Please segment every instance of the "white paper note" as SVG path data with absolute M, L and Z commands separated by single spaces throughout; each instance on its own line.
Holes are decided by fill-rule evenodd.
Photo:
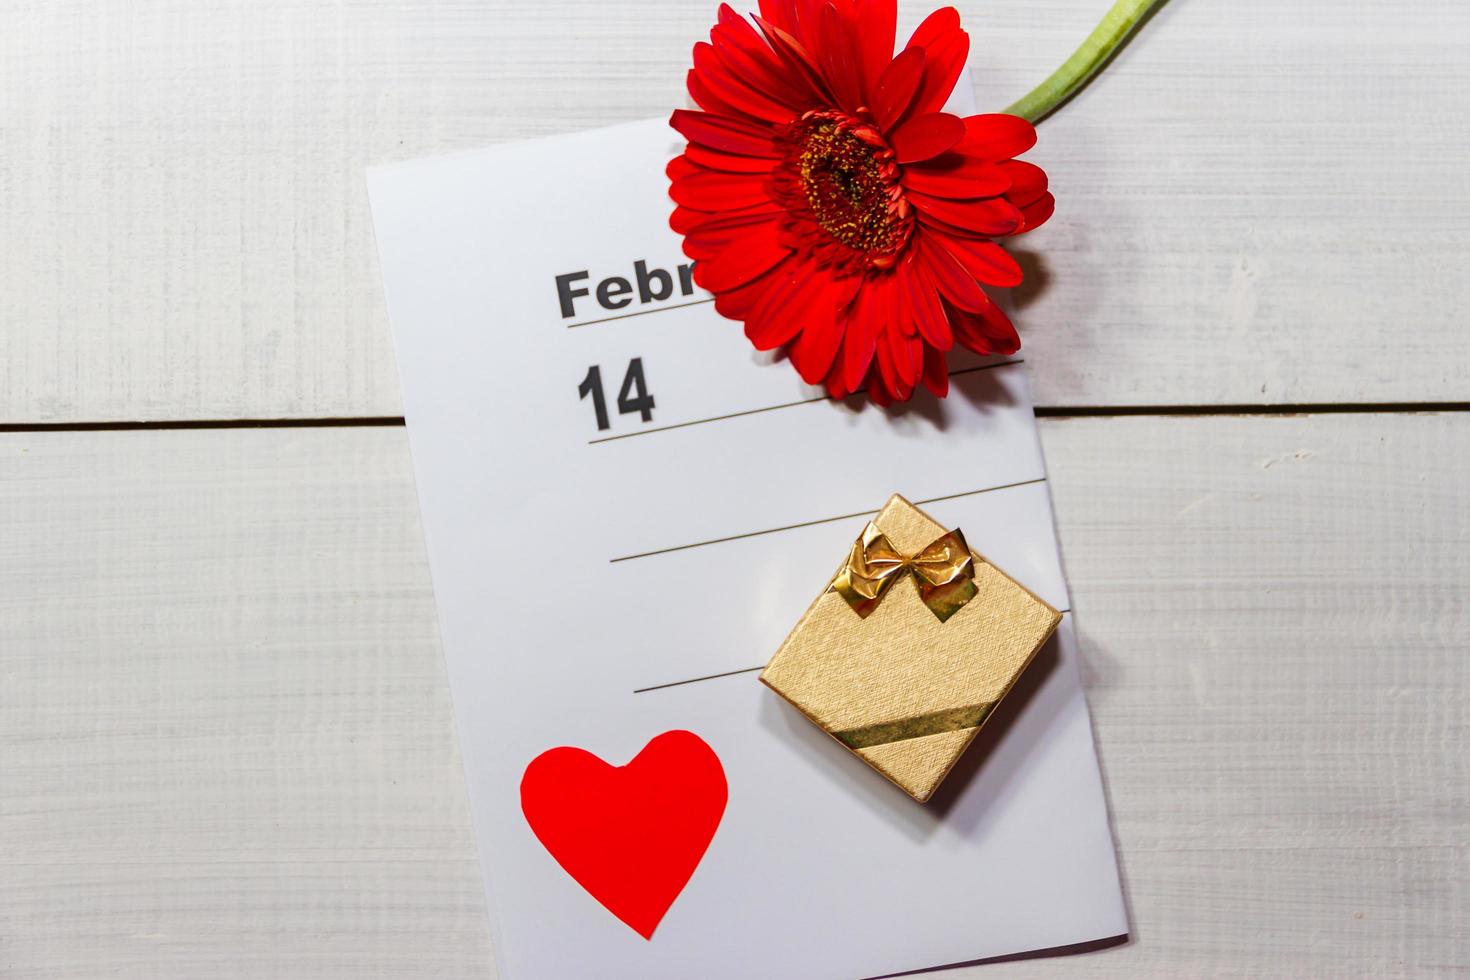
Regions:
M 912 801 L 758 682 L 756 673 L 823 587 L 871 512 L 901 492 L 1054 607 L 1069 610 L 1023 366 L 959 359 L 947 401 L 923 395 L 896 412 L 831 402 L 748 345 L 739 325 L 719 318 L 705 293 L 681 283 L 679 239 L 669 230 L 664 166 L 682 144 L 660 120 L 377 169 L 369 179 L 430 560 L 501 975 L 507 979 L 751 977 L 849 980 L 1114 937 L 1128 930 L 1085 703 L 1078 680 L 1071 614 L 928 806 Z M 559 867 L 529 830 L 517 793 L 527 763 L 552 746 L 577 745 L 621 766 L 659 732 L 693 730 L 719 754 L 730 786 L 726 814 L 702 862 L 649 941 L 613 917 Z

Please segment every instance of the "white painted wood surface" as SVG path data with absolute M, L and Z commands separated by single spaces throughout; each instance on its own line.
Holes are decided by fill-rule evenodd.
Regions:
M 666 113 L 679 102 L 690 47 L 712 21 L 714 2 L 544 0 L 9 0 L 0 48 L 0 422 L 397 415 L 400 408 L 361 175 L 368 164 Z M 1470 342 L 1460 320 L 1470 301 L 1465 269 L 1470 220 L 1470 6 L 1458 0 L 1376 3 L 1171 0 L 1100 82 L 1045 125 L 1035 158 L 1050 169 L 1061 204 L 1055 221 L 1023 243 L 1035 274 L 1019 315 L 1042 405 L 1463 400 L 1470 396 Z M 1002 4 L 965 1 L 981 105 L 1001 108 L 1053 68 L 1097 20 L 1106 0 L 1043 0 Z
M 399 428 L 0 434 L 0 976 L 25 980 L 125 977 L 199 978 L 488 977 L 492 968 L 405 441 Z M 1470 564 L 1470 414 L 1046 420 L 1043 429 L 1097 730 L 1136 932 L 1132 945 L 1083 956 L 970 968 L 957 977 L 1420 976 L 1470 972 L 1470 761 Z
M 0 433 L 0 979 L 489 977 L 490 951 L 402 429 Z M 1045 420 L 1043 430 L 1134 925 L 1131 945 L 1083 956 L 975 968 L 954 977 L 1421 976 L 1470 972 L 1470 413 Z M 0 423 L 395 415 L 401 412 L 362 181 L 366 164 L 662 114 L 679 101 L 690 46 L 708 26 L 715 2 L 546 0 L 10 0 L 0 43 Z M 1053 406 L 1470 400 L 1470 336 L 1459 321 L 1470 297 L 1470 4 L 1171 0 L 1098 83 L 1045 125 L 1034 158 L 1050 170 L 1061 204 L 1054 223 L 1022 243 L 1034 282 L 1018 294 L 1037 402 Z M 1048 72 L 1091 27 L 1107 0 L 963 3 L 981 105 L 1000 107 Z

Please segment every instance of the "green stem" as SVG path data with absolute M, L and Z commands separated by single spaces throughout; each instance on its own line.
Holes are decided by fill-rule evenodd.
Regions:
M 1104 18 L 1073 54 L 1045 80 L 1028 94 L 1007 108 L 1005 112 L 1022 117 L 1033 123 L 1040 121 L 1068 99 L 1105 65 L 1149 12 L 1161 0 L 1117 0 Z

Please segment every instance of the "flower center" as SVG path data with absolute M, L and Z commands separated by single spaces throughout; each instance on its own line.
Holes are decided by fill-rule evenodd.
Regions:
M 860 264 L 875 268 L 892 267 L 910 237 L 913 219 L 899 181 L 900 172 L 891 148 L 875 126 L 842 112 L 812 110 L 790 124 L 781 136 L 789 182 L 785 182 L 788 210 L 807 211 L 818 226 L 840 244 L 859 254 Z

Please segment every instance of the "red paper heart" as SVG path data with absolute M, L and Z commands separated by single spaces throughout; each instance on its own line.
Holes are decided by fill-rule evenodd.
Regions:
M 654 737 L 626 766 L 614 767 L 582 748 L 560 747 L 543 752 L 528 765 L 521 782 L 521 807 L 533 833 L 563 869 L 615 916 L 648 940 L 699 864 L 721 820 L 727 801 L 727 782 L 718 756 L 698 735 L 676 729 Z

